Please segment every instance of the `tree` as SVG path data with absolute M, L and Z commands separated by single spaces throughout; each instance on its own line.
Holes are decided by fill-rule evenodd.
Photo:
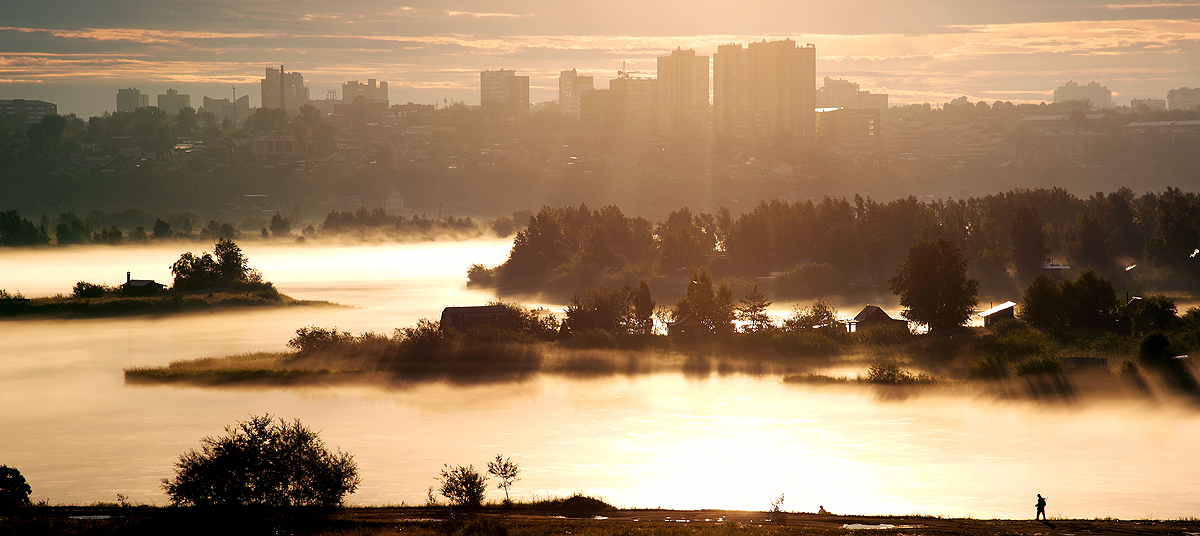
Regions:
M 583 296 L 575 295 L 565 310 L 567 328 L 574 332 L 586 330 L 599 330 L 618 335 L 628 334 L 635 324 L 634 313 L 628 294 L 629 290 L 627 286 L 624 290 L 610 290 L 603 288 L 589 288 Z
M 1010 228 L 1010 237 L 1013 261 L 1018 273 L 1022 278 L 1031 279 L 1039 272 L 1049 250 L 1045 244 L 1045 238 L 1041 221 L 1036 211 L 1023 204 L 1018 206 L 1014 213 Z
M 291 229 L 290 222 L 287 218 L 283 218 L 277 210 L 270 221 L 270 231 L 272 235 L 277 237 L 282 236 L 289 236 Z
M 1116 316 L 1119 305 L 1115 288 L 1111 281 L 1091 269 L 1086 269 L 1073 280 L 1067 280 L 1062 283 L 1061 298 L 1066 322 L 1072 329 L 1106 327 Z
M 648 284 L 645 280 L 641 280 L 639 286 L 631 291 L 630 297 L 634 310 L 634 330 L 636 334 L 648 335 L 653 332 L 653 314 L 656 303 L 652 298 L 651 291 Z
M 15 210 L 0 212 L 0 246 L 25 246 L 46 244 L 50 240 L 45 229 L 34 225 L 32 221 L 26 220 Z
M 688 285 L 684 296 L 679 299 L 673 312 L 674 319 L 678 320 L 690 315 L 694 316 L 714 333 L 732 333 L 733 310 L 732 290 L 723 283 L 714 294 L 712 279 L 707 271 L 694 271 L 692 279 Z
M 439 492 L 455 505 L 465 507 L 479 507 L 482 503 L 486 488 L 486 478 L 471 466 L 459 466 L 451 467 L 445 464 L 439 477 L 440 485 Z
M 31 488 L 22 474 L 15 468 L 0 464 L 0 511 L 12 508 L 30 505 Z
M 1031 325 L 1044 328 L 1052 328 L 1061 325 L 1062 310 L 1061 295 L 1058 283 L 1044 273 L 1034 278 L 1024 291 L 1020 318 Z
M 509 458 L 504 458 L 501 454 L 497 454 L 494 460 L 488 462 L 488 473 L 500 479 L 497 487 L 505 491 L 505 503 L 511 503 L 509 496 L 509 490 L 512 484 L 518 480 L 519 466 Z
M 297 420 L 290 423 L 267 414 L 225 428 L 226 436 L 201 438 L 201 450 L 191 450 L 179 458 L 174 479 L 163 479 L 163 486 L 172 504 L 182 506 L 238 506 L 255 505 L 278 506 L 336 506 L 342 503 L 346 495 L 353 493 L 361 482 L 355 461 L 349 453 L 328 450 L 315 432 L 305 427 Z
M 938 332 L 961 327 L 970 317 L 977 302 L 978 280 L 966 276 L 967 264 L 958 247 L 944 237 L 933 241 L 924 241 L 910 247 L 906 261 L 899 266 L 896 275 L 889 280 L 891 290 L 899 296 L 905 318 L 929 326 L 931 332 Z
M 741 300 L 737 309 L 737 319 L 747 322 L 747 331 L 757 332 L 768 328 L 771 324 L 770 316 L 766 314 L 766 310 L 772 303 L 759 289 L 756 283 L 751 290 L 747 292 Z
M 171 236 L 171 227 L 169 223 L 161 219 L 156 219 L 152 232 L 153 237 L 157 239 L 168 238 Z

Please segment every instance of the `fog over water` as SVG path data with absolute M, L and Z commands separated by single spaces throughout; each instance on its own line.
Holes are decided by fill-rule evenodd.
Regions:
M 290 308 L 270 311 L 203 313 L 163 318 L 0 321 L 0 461 L 20 469 L 33 488 L 33 498 L 56 504 L 112 502 L 120 492 L 135 502 L 165 504 L 159 481 L 171 475 L 179 455 L 241 418 L 267 412 L 304 421 L 328 443 L 355 454 L 364 483 L 348 502 L 361 505 L 420 504 L 443 463 L 482 466 L 498 452 L 512 457 L 523 470 L 512 492 L 517 500 L 583 492 L 626 507 L 765 509 L 783 492 L 787 511 L 814 511 L 821 505 L 836 513 L 1032 517 L 1035 493 L 1048 497 L 1051 517 L 1176 518 L 1200 514 L 1200 466 L 1195 456 L 1200 439 L 1200 410 L 1175 403 L 1085 400 L 1070 404 L 1005 401 L 939 389 L 896 400 L 867 387 L 783 384 L 777 376 L 659 374 L 581 379 L 539 374 L 524 382 L 464 386 L 434 383 L 411 386 L 199 387 L 124 384 L 122 368 L 257 351 L 282 351 L 296 328 L 307 325 L 386 333 L 424 317 L 436 317 L 444 306 L 483 303 L 491 296 L 464 289 L 465 269 L 472 263 L 496 264 L 506 258 L 508 241 L 342 247 L 242 244 L 247 258 L 284 293 L 300 299 L 330 300 L 356 308 Z M 34 250 L 0 250 L 0 287 L 34 297 L 68 292 L 77 280 L 118 284 L 129 270 L 135 277 L 169 281 L 168 265 L 187 249 L 199 254 L 206 246 L 173 244 L 142 247 L 75 247 Z

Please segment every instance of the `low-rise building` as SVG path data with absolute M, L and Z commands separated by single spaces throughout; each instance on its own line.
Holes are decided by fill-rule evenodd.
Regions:
M 18 123 L 25 125 L 30 125 L 38 123 L 45 117 L 49 115 L 57 115 L 57 108 L 56 104 L 51 103 L 39 100 L 11 99 L 12 100 L 0 100 L 0 113 L 9 116 L 10 122 L 14 120 Z

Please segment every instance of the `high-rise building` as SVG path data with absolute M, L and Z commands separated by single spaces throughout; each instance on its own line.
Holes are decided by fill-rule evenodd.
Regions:
M 175 89 L 168 89 L 166 94 L 157 95 L 157 107 L 164 112 L 170 117 L 176 116 L 180 110 L 190 106 L 190 95 L 180 94 Z
M 1094 109 L 1099 109 L 1112 107 L 1112 92 L 1105 86 L 1100 85 L 1094 81 L 1090 82 L 1087 86 L 1080 86 L 1073 81 L 1069 81 L 1054 91 L 1054 102 L 1063 102 L 1077 100 L 1089 100 Z
M 560 111 L 565 114 L 581 118 L 581 98 L 583 93 L 594 90 L 593 76 L 578 76 L 576 69 L 560 71 L 559 86 L 559 101 Z
M 666 137 L 683 138 L 695 138 L 703 136 L 709 109 L 709 58 L 705 56 L 697 56 L 694 50 L 683 50 L 679 48 L 667 56 L 657 58 L 658 95 L 658 134 Z
M 138 108 L 149 106 L 149 95 L 143 95 L 140 90 L 134 88 L 118 89 L 116 97 L 117 112 L 132 112 Z
M 713 61 L 713 113 L 716 134 L 757 147 L 765 147 L 781 143 L 790 145 L 789 149 L 811 150 L 815 140 L 815 46 L 811 44 L 799 47 L 790 39 L 751 43 L 744 49 L 740 44 L 720 45 Z
M 618 71 L 618 79 L 610 80 L 609 85 L 613 100 L 613 112 L 616 116 L 617 124 L 617 134 L 624 143 L 637 145 L 648 141 L 657 134 L 658 116 L 658 81 L 653 77 L 636 72 Z
M 57 115 L 57 108 L 56 104 L 51 103 L 39 100 L 11 99 L 12 100 L 0 100 L 0 113 L 9 116 L 14 120 L 25 125 L 31 125 L 39 122 L 45 117 L 49 115 Z
M 884 93 L 873 93 L 859 89 L 859 84 L 842 79 L 835 79 L 825 76 L 823 87 L 816 89 L 816 108 L 820 109 L 831 108 L 860 109 L 879 109 L 886 112 L 888 106 L 888 95 Z
M 388 104 L 389 100 L 388 89 L 388 82 L 384 81 L 380 81 L 377 83 L 376 79 L 368 79 L 367 83 L 363 84 L 354 80 L 345 82 L 342 86 L 342 101 L 346 103 L 353 103 L 358 96 L 363 96 L 368 102 Z
M 1200 107 L 1200 88 L 1192 88 L 1185 87 L 1169 90 L 1167 97 L 1167 105 L 1169 110 L 1193 110 Z
M 213 99 L 206 96 L 203 97 L 203 111 L 213 113 L 217 121 L 221 122 L 227 119 L 234 123 L 242 122 L 249 117 L 249 95 L 244 95 L 231 102 L 229 98 L 221 99 Z
M 515 71 L 502 69 L 494 71 L 490 70 L 481 71 L 480 75 L 481 105 L 485 110 L 508 114 L 528 113 L 529 109 L 529 76 L 516 76 Z
M 301 106 L 309 101 L 309 88 L 305 86 L 302 73 L 296 72 L 285 72 L 282 64 L 279 69 L 271 67 L 265 67 L 265 77 L 260 80 L 261 96 L 261 108 L 282 108 L 288 111 L 295 112 L 299 110 Z

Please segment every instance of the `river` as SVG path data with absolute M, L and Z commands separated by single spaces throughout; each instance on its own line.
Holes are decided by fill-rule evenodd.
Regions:
M 33 487 L 33 499 L 58 504 L 114 502 L 118 493 L 135 503 L 166 504 L 161 485 L 180 455 L 235 421 L 268 412 L 318 429 L 326 443 L 355 454 L 364 483 L 348 502 L 357 505 L 422 504 L 443 463 L 482 466 L 499 452 L 520 463 L 521 474 L 512 491 L 515 499 L 545 498 L 581 492 L 623 507 L 766 509 L 783 493 L 785 510 L 867 514 L 910 514 L 1012 518 L 1031 517 L 1037 492 L 1048 498 L 1051 517 L 1180 518 L 1200 514 L 1200 411 L 1173 403 L 1090 400 L 1065 405 L 990 398 L 936 390 L 898 400 L 868 388 L 783 384 L 778 376 L 659 374 L 582 379 L 540 374 L 522 382 L 463 386 L 435 382 L 395 389 L 373 386 L 240 387 L 126 385 L 122 369 L 201 357 L 282 350 L 297 327 L 309 325 L 386 333 L 424 317 L 437 317 L 444 306 L 479 304 L 491 297 L 462 287 L 470 263 L 496 264 L 506 257 L 507 241 L 346 246 L 242 244 L 247 256 L 281 291 L 296 298 L 328 300 L 355 307 L 189 314 L 165 319 L 0 320 L 0 463 L 18 468 Z M 76 280 L 119 285 L 126 273 L 169 283 L 169 265 L 186 249 L 198 253 L 204 246 L 168 245 L 116 247 L 89 246 L 0 251 L 0 287 L 32 297 L 68 292 Z M 499 500 L 503 492 L 492 487 L 488 499 Z

